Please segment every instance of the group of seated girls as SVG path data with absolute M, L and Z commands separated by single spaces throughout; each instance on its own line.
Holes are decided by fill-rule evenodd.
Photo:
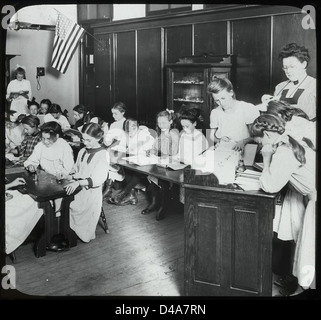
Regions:
M 67 179 L 68 183 L 65 187 L 67 194 L 72 194 L 77 188 L 81 189 L 75 195 L 70 207 L 70 226 L 84 243 L 95 238 L 95 231 L 101 211 L 102 201 L 102 192 L 101 187 L 108 175 L 109 161 L 109 155 L 106 150 L 101 144 L 104 134 L 99 124 L 95 123 L 84 124 L 81 130 L 84 147 L 79 152 L 75 162 L 73 152 L 68 142 L 62 138 L 63 132 L 60 124 L 55 121 L 51 121 L 43 124 L 37 132 L 40 137 L 40 141 L 34 145 L 31 153 L 23 163 L 25 169 L 32 173 L 40 169 L 61 179 Z M 10 254 L 23 243 L 37 223 L 44 212 L 38 208 L 37 204 L 30 196 L 11 189 L 27 182 L 22 178 L 18 178 L 6 185 L 6 200 L 5 204 L 6 220 L 6 253 Z M 60 214 L 62 199 L 55 199 L 51 204 L 58 217 Z
M 294 108 L 286 102 L 275 100 L 269 101 L 264 112 L 255 105 L 236 99 L 232 84 L 228 79 L 214 78 L 208 86 L 208 92 L 213 98 L 216 106 L 210 113 L 210 133 L 208 138 L 197 127 L 201 111 L 196 108 L 186 108 L 180 112 L 178 118 L 172 110 L 161 111 L 156 116 L 156 131 L 140 125 L 136 119 L 126 117 L 126 107 L 121 101 L 112 106 L 111 111 L 115 121 L 109 126 L 101 119 L 92 115 L 83 105 L 76 106 L 73 111 L 76 122 L 73 128 L 81 131 L 84 147 L 80 150 L 75 164 L 70 146 L 61 138 L 62 126 L 55 121 L 47 122 L 38 128 L 39 124 L 31 114 L 22 124 L 28 135 L 23 144 L 12 149 L 28 158 L 23 165 L 30 171 L 34 171 L 37 166 L 52 174 L 60 174 L 71 181 L 66 187 L 68 195 L 81 187 L 70 207 L 70 225 L 82 241 L 87 242 L 95 238 L 95 230 L 99 217 L 103 199 L 114 205 L 136 204 L 138 200 L 134 187 L 144 181 L 148 183 L 147 189 L 152 195 L 150 204 L 140 213 L 147 214 L 156 210 L 156 220 L 162 220 L 165 209 L 164 193 L 172 186 L 168 183 L 152 176 L 145 177 L 118 166 L 116 161 L 110 159 L 112 150 L 124 151 L 127 155 L 138 155 L 167 157 L 193 166 L 196 158 L 200 156 L 206 157 L 206 150 L 210 148 L 216 149 L 223 145 L 227 145 L 233 150 L 242 152 L 246 144 L 250 142 L 259 144 L 263 161 L 263 169 L 260 181 L 262 190 L 273 193 L 281 191 L 286 186 L 286 192 L 283 206 L 274 219 L 274 230 L 280 239 L 295 242 L 295 247 L 291 273 L 302 287 L 313 287 L 313 277 L 307 282 L 304 269 L 305 265 L 314 266 L 314 255 L 315 179 L 315 123 L 311 122 L 302 110 Z M 15 249 L 24 240 L 19 229 L 12 228 L 17 217 L 16 211 L 10 211 L 11 200 L 6 202 L 6 214 L 13 217 L 6 219 L 7 236 L 15 243 L 7 247 L 8 252 Z M 21 205 L 21 215 L 16 223 L 23 224 L 32 224 L 25 209 Z M 113 189 L 116 180 L 125 182 L 124 188 L 115 195 Z M 54 209 L 59 213 L 59 202 Z M 16 230 L 20 237 L 15 235 Z M 17 183 L 23 183 L 20 179 Z

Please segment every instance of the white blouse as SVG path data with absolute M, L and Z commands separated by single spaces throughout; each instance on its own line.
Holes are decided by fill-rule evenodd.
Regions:
M 215 134 L 217 138 L 227 137 L 235 141 L 239 141 L 247 138 L 250 136 L 249 131 L 247 125 L 253 123 L 256 118 L 259 117 L 260 113 L 258 109 L 252 104 L 242 101 L 235 100 L 235 104 L 236 103 L 234 111 L 230 113 L 225 112 L 222 107 L 219 106 L 211 111 L 210 118 L 210 128 L 217 129 Z

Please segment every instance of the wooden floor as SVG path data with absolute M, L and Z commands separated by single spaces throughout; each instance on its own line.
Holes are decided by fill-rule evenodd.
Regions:
M 149 215 L 140 215 L 141 210 L 147 206 L 147 201 L 145 193 L 140 191 L 138 195 L 139 201 L 137 205 L 130 205 L 122 207 L 104 203 L 104 209 L 107 219 L 110 233 L 106 234 L 99 223 L 96 230 L 96 239 L 87 244 L 78 240 L 77 246 L 63 252 L 47 252 L 46 256 L 37 259 L 33 252 L 33 243 L 28 243 L 21 246 L 16 250 L 17 261 L 14 265 L 16 272 L 16 288 L 19 296 L 19 292 L 35 297 L 40 296 L 56 297 L 73 296 L 100 296 L 104 297 L 117 296 L 140 297 L 144 296 L 167 297 L 184 296 L 183 288 L 184 220 L 182 208 L 171 208 L 164 220 L 156 221 L 154 212 Z M 273 284 L 273 296 L 279 296 L 279 288 Z M 11 260 L 7 257 L 6 264 L 12 264 Z M 295 295 L 300 293 L 299 289 Z
M 16 289 L 22 293 L 34 296 L 178 296 L 183 295 L 183 244 L 184 220 L 183 213 L 176 209 L 171 210 L 163 220 L 156 221 L 154 212 L 149 215 L 139 214 L 147 205 L 146 194 L 140 191 L 138 195 L 139 200 L 138 204 L 121 207 L 109 204 L 103 204 L 108 223 L 110 233 L 106 234 L 99 224 L 96 228 L 96 239 L 86 244 L 78 240 L 78 245 L 68 251 L 60 252 L 47 252 L 46 256 L 39 258 L 34 257 L 32 242 L 19 247 L 16 252 L 17 261 L 14 265 L 16 270 Z M 8 258 L 7 264 L 12 264 Z

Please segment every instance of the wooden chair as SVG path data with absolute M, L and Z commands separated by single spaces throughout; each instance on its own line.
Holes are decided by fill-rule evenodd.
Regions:
M 102 221 L 103 225 L 102 227 L 105 232 L 105 233 L 109 233 L 108 225 L 107 222 L 103 207 L 101 207 L 101 211 L 100 218 Z

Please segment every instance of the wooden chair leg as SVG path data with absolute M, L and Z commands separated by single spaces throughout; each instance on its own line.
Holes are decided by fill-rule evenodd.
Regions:
M 101 213 L 100 218 L 102 219 L 103 225 L 103 230 L 104 228 L 105 233 L 109 233 L 108 225 L 107 222 L 104 211 L 103 206 L 101 209 Z

